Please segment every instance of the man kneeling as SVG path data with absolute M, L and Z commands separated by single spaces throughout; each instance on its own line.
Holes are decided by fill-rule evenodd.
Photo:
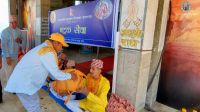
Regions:
M 107 105 L 107 95 L 110 88 L 110 86 L 109 82 L 106 78 L 101 75 L 101 70 L 103 67 L 103 63 L 101 60 L 97 59 L 93 59 L 91 65 L 90 71 L 84 80 L 82 85 L 81 88 L 76 91 L 75 95 L 61 95 L 60 92 L 61 94 L 63 90 L 61 86 L 65 85 L 65 84 L 61 82 L 57 83 L 54 82 L 50 84 L 50 90 L 53 95 L 57 98 L 65 101 L 68 108 L 74 112 L 82 112 L 83 110 L 93 112 L 105 112 L 105 109 Z M 77 99 L 77 92 L 80 93 L 85 94 L 80 97 L 86 96 L 84 99 L 80 100 L 74 100 Z M 70 83 L 69 87 L 71 85 Z M 79 93 L 78 95 L 80 95 Z M 59 87 L 56 87 L 57 86 Z
M 101 69 L 103 68 L 103 61 L 102 61 L 98 59 L 93 59 L 91 65 L 90 72 L 87 76 L 85 82 L 85 86 L 78 90 L 78 92 L 82 93 L 87 96 L 85 97 L 87 98 L 80 100 L 69 100 L 67 104 L 66 105 L 68 108 L 75 112 L 82 112 L 82 109 L 86 111 L 86 110 L 92 112 L 105 112 L 105 109 L 107 105 L 107 95 L 110 88 L 110 84 L 108 80 L 104 77 L 103 77 L 101 73 Z

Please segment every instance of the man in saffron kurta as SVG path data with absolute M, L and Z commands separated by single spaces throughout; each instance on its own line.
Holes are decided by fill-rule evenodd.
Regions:
M 22 103 L 28 112 L 41 112 L 40 108 L 39 99 L 37 93 L 38 90 L 43 86 L 48 75 L 49 73 L 51 77 L 52 78 L 58 80 L 66 80 L 70 79 L 75 80 L 76 78 L 75 76 L 68 73 L 65 73 L 60 70 L 59 71 L 58 64 L 57 54 L 61 49 L 62 51 L 62 46 L 67 47 L 68 45 L 64 42 L 64 38 L 61 34 L 57 33 L 53 33 L 50 38 L 49 40 L 38 46 L 29 51 L 20 61 L 16 66 L 9 80 L 5 89 L 5 91 L 10 92 L 16 93 Z
M 82 100 L 69 100 L 69 102 L 65 105 L 73 111 L 76 112 L 82 112 L 82 110 L 80 109 L 86 110 L 92 112 L 105 112 L 105 109 L 107 105 L 107 95 L 110 88 L 110 86 L 109 82 L 106 78 L 101 75 L 101 70 L 103 67 L 103 63 L 101 60 L 97 59 L 93 59 L 91 65 L 90 73 L 87 75 L 86 80 L 86 86 L 80 89 L 78 92 L 82 93 L 86 95 L 86 98 Z

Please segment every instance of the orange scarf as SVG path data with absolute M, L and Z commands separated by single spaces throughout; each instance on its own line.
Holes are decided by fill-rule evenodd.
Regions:
M 97 79 L 94 79 L 90 73 L 89 73 L 86 78 L 86 84 L 88 91 L 94 93 L 94 94 L 97 93 L 99 86 L 99 85 L 102 75 L 100 75 L 100 78 L 96 80 Z
M 47 43 L 48 46 L 42 47 L 38 52 L 39 55 L 45 55 L 47 53 L 52 52 L 54 55 L 57 65 L 58 65 L 58 59 L 57 54 L 53 47 L 52 43 L 48 40 L 46 40 L 45 43 Z

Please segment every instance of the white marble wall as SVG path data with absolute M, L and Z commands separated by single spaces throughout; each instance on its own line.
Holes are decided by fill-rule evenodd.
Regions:
M 148 77 L 150 68 L 151 54 L 152 56 L 151 51 L 146 51 L 140 52 L 142 51 L 129 50 L 121 49 L 119 53 L 118 68 L 117 76 L 116 93 L 121 96 L 129 100 L 135 106 L 138 111 L 142 109 L 145 106 L 146 92 L 148 80 Z
M 127 99 L 132 103 L 135 105 L 136 98 L 136 94 L 138 82 L 139 75 L 138 77 L 139 70 L 141 59 L 141 53 L 139 51 L 135 51 L 123 50 L 121 49 L 119 52 L 117 75 L 116 84 L 116 93 L 121 96 Z
M 155 75 L 156 74 L 151 86 L 149 89 L 149 91 L 147 93 L 146 102 L 146 106 L 147 106 L 151 108 L 155 102 L 156 100 L 158 87 L 159 83 L 160 71 L 160 65 L 159 61 L 160 57 L 162 54 L 162 52 L 164 44 L 166 31 L 168 16 L 169 4 L 170 0 L 160 0 L 159 2 L 158 13 L 156 25 L 156 28 L 154 38 L 153 53 L 152 51 L 151 65 L 149 77 L 149 83 L 151 79 L 152 80 L 154 73 Z M 157 72 L 155 73 L 155 71 L 158 66 Z
M 158 5 L 158 0 L 145 0 L 148 2 L 146 8 L 146 16 L 145 20 L 144 33 L 144 37 L 142 46 L 142 50 L 152 50 L 154 37 L 155 26 L 157 13 Z
M 147 90 L 149 75 L 151 61 L 152 51 L 154 36 L 155 27 L 157 12 L 158 4 L 158 0 L 145 0 L 146 3 L 144 21 L 144 37 L 142 43 L 142 48 L 141 50 L 127 49 L 122 48 L 119 50 L 118 59 L 117 79 L 116 82 L 116 93 L 121 96 L 127 99 L 135 106 L 136 110 L 136 111 L 140 111 L 145 105 Z
M 140 54 L 142 54 L 141 57 L 141 61 L 139 73 L 138 75 L 139 75 L 138 79 L 136 98 L 136 106 L 135 104 L 136 110 L 140 110 L 141 109 L 145 106 L 146 94 L 148 84 L 148 80 L 150 67 L 151 55 L 152 55 L 151 53 L 153 52 L 149 51 L 145 51 Z

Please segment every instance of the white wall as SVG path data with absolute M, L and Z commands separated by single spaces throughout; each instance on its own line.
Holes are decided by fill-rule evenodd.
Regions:
M 8 0 L 1 0 L 0 7 L 0 18 L 1 16 L 0 21 L 0 36 L 1 38 L 1 33 L 4 28 L 8 27 L 9 23 L 9 15 L 8 17 L 9 13 L 8 4 Z

